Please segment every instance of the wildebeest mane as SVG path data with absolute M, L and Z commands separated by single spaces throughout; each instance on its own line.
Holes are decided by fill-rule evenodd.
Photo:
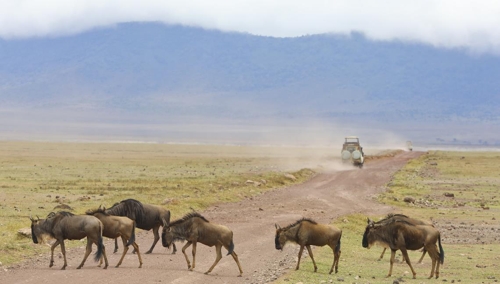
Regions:
M 283 228 L 283 230 L 287 230 L 299 224 L 304 221 L 307 222 L 314 224 L 317 224 L 317 222 L 309 218 L 303 218 L 296 221 L 296 222 L 289 225 Z
M 114 205 L 110 208 L 105 211 L 111 215 L 124 216 L 128 217 L 133 220 L 140 224 L 144 215 L 144 208 L 141 202 L 137 200 L 133 199 L 126 199 Z
M 197 212 L 192 212 L 187 214 L 181 218 L 170 223 L 169 227 L 171 226 L 178 225 L 190 219 L 195 217 L 199 217 L 200 218 L 206 222 L 210 222 L 207 219 Z
M 382 220 L 385 220 L 396 217 L 409 218 L 409 217 L 403 214 L 397 214 L 399 213 L 393 214 L 395 213 L 390 213 Z
M 51 232 L 54 226 L 61 220 L 66 217 L 70 217 L 75 215 L 74 214 L 70 212 L 64 211 L 60 211 L 56 213 L 54 212 L 50 212 L 45 220 L 40 220 L 40 227 L 46 231 Z M 50 237 L 54 237 L 52 233 L 48 234 L 52 236 Z
M 104 211 L 106 210 L 102 208 L 98 208 L 96 209 L 90 209 L 86 211 L 86 215 L 93 215 L 97 213 L 100 213 L 106 216 L 110 216 L 111 215 Z

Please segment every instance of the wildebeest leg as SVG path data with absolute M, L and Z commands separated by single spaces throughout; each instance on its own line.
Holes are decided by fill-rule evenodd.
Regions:
M 383 250 L 378 260 L 380 260 L 378 261 L 382 260 L 386 250 L 386 248 L 383 248 Z
M 422 261 L 426 253 L 427 252 L 425 248 L 424 247 L 422 255 L 418 262 L 418 264 L 422 263 Z
M 143 263 L 142 260 L 139 249 L 139 247 L 135 241 L 132 245 L 138 256 L 140 264 L 139 268 L 141 268 Z
M 191 270 L 195 268 L 195 263 L 196 249 L 197 243 L 196 241 L 191 245 L 193 245 L 192 250 L 193 261 L 192 268 Z
M 297 271 L 299 269 L 301 257 L 303 252 L 304 246 L 302 245 L 300 245 L 300 248 L 298 256 L 298 260 L 296 268 Z
M 188 267 L 189 270 L 193 270 L 191 269 L 191 265 L 187 255 L 185 252 L 188 247 L 193 243 L 189 241 L 185 244 L 187 245 L 184 245 L 182 249 L 182 253 L 184 254 Z
M 416 273 L 411 264 L 410 257 L 409 259 L 408 253 L 405 247 L 402 247 L 401 250 L 402 253 L 404 258 L 406 261 L 406 262 L 409 266 L 413 274 L 413 279 L 416 279 Z
M 222 258 L 221 249 L 222 245 L 221 244 L 217 244 L 216 247 L 216 258 L 213 264 L 207 272 L 204 273 L 206 274 L 210 273 L 220 260 Z M 195 242 L 193 245 L 193 252 L 195 247 Z M 194 258 L 193 259 L 193 267 L 194 265 Z M 194 257 L 194 253 L 193 256 Z
M 434 275 L 434 271 L 436 274 L 436 280 L 439 276 L 439 264 L 440 266 L 439 257 L 439 253 L 438 253 L 436 248 L 434 244 L 433 247 L 429 249 L 429 255 L 432 261 L 432 265 L 431 272 L 429 278 L 430 280 Z M 436 264 L 437 262 L 437 266 Z
M 233 258 L 237 264 L 238 268 L 240 272 L 241 273 L 237 276 L 240 277 L 241 277 L 243 272 L 240 264 L 238 258 L 237 254 L 233 251 L 231 254 Z
M 117 268 L 121 265 L 123 260 L 125 256 L 127 251 L 128 251 L 127 241 L 124 236 L 121 236 L 124 248 L 123 251 L 122 255 L 118 263 L 115 267 Z
M 102 247 L 102 254 L 105 261 L 105 267 L 102 269 L 107 269 L 108 265 L 109 265 L 106 254 L 105 248 L 104 244 Z M 98 244 L 96 241 L 96 245 L 98 246 Z
M 62 240 L 60 246 L 61 246 L 61 250 L 63 255 L 64 263 L 63 267 L 60 269 L 65 270 L 65 268 L 67 265 L 66 255 L 65 248 L 64 240 Z
M 118 251 L 118 247 L 117 238 L 114 239 L 115 243 L 114 252 L 112 253 L 116 253 Z
M 52 246 L 51 247 L 51 257 L 49 267 L 52 267 L 54 263 L 54 259 L 53 254 L 54 256 L 54 250 L 57 246 L 58 245 L 60 244 L 59 240 L 56 240 Z
M 102 267 L 101 266 L 103 262 L 103 258 L 105 261 L 105 265 L 104 269 L 106 269 L 108 267 L 108 263 L 107 258 L 105 254 L 105 249 L 103 246 L 103 254 L 100 259 L 100 261 L 98 267 Z
M 330 275 L 333 271 L 335 267 L 335 273 L 339 272 L 338 271 L 338 264 L 341 252 L 340 253 L 340 249 L 338 252 L 335 252 L 335 246 L 331 245 L 329 245 L 332 249 L 334 257 L 334 258 L 331 269 L 329 273 Z
M 392 274 L 393 265 L 395 257 L 396 251 L 396 250 L 391 249 L 390 267 L 389 273 L 388 273 L 387 277 L 390 277 Z
M 308 251 L 310 257 L 311 257 L 314 267 L 314 272 L 317 272 L 317 266 L 314 259 L 312 251 L 310 245 L 306 245 L 306 247 Z
M 160 238 L 159 233 L 159 226 L 155 226 L 157 227 L 153 227 L 154 241 L 151 247 L 146 253 L 147 254 L 153 253 L 152 252 L 156 244 Z
M 86 251 L 83 259 L 81 263 L 77 268 L 77 269 L 81 269 L 83 266 L 86 260 L 90 254 L 92 250 L 92 241 L 90 241 L 87 237 L 87 242 Z M 106 261 L 106 266 L 107 264 L 107 259 Z
M 177 249 L 176 248 L 175 243 L 172 243 L 173 249 L 172 254 L 176 254 Z

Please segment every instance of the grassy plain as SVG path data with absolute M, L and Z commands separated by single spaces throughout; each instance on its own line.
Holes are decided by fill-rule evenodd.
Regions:
M 430 259 L 427 255 L 423 264 L 416 264 L 422 252 L 410 252 L 410 257 L 417 273 L 417 279 L 413 281 L 410 269 L 406 263 L 395 263 L 392 277 L 385 278 L 388 272 L 390 252 L 386 252 L 383 261 L 377 261 L 383 249 L 375 246 L 369 250 L 362 248 L 361 241 L 366 225 L 366 216 L 358 215 L 344 216 L 332 222 L 343 230 L 341 258 L 339 264 L 339 272 L 336 276 L 327 274 L 333 260 L 332 252 L 328 247 L 316 248 L 314 254 L 318 267 L 318 272 L 314 274 L 311 260 L 307 257 L 302 259 L 300 270 L 292 272 L 278 279 L 275 283 L 330 283 L 340 281 L 351 283 L 391 283 L 396 280 L 412 283 L 434 283 L 438 282 L 457 283 L 492 283 L 500 281 L 498 274 L 500 257 L 500 195 L 497 188 L 500 183 L 500 172 L 498 168 L 499 152 L 462 152 L 432 151 L 427 154 L 409 162 L 403 169 L 393 176 L 392 180 L 387 186 L 387 191 L 379 196 L 380 202 L 392 205 L 397 208 L 395 213 L 402 213 L 415 218 L 431 220 L 441 232 L 445 254 L 445 263 L 441 266 L 439 279 L 427 279 L 430 272 Z M 415 203 L 404 202 L 404 197 L 414 197 Z M 368 216 L 375 220 L 385 216 Z M 403 256 L 398 252 L 397 259 L 401 260 Z
M 0 263 L 8 266 L 43 250 L 40 246 L 33 246 L 31 239 L 20 237 L 18 229 L 30 227 L 29 215 L 44 217 L 50 212 L 62 210 L 55 207 L 65 205 L 72 207 L 73 213 L 82 214 L 87 210 L 102 205 L 108 207 L 126 198 L 134 198 L 146 203 L 162 204 L 171 210 L 174 219 L 183 215 L 192 209 L 201 210 L 216 203 L 237 201 L 249 196 L 257 195 L 268 190 L 301 182 L 311 177 L 315 172 L 304 167 L 313 168 L 321 163 L 321 160 L 333 158 L 329 154 L 330 149 L 281 147 L 260 147 L 150 144 L 124 143 L 120 144 L 102 143 L 49 143 L 27 142 L 0 142 Z M 296 180 L 285 177 L 286 173 L 294 174 Z M 250 180 L 259 184 L 248 182 Z

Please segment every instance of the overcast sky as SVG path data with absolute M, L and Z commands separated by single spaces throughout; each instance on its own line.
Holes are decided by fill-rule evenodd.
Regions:
M 309 34 L 328 33 L 338 33 L 347 34 L 353 31 L 362 32 L 370 38 L 380 40 L 401 40 L 427 43 L 440 47 L 464 47 L 475 52 L 489 52 L 500 55 L 500 0 L 438 0 L 341 0 L 192 0 L 171 1 L 165 0 L 142 0 L 138 1 L 122 0 L 0 0 L 0 37 L 4 39 L 53 36 L 59 36 L 77 33 L 98 27 L 109 26 L 117 23 L 136 21 L 158 21 L 170 24 L 178 24 L 230 31 L 247 32 L 252 34 L 281 37 L 291 37 Z

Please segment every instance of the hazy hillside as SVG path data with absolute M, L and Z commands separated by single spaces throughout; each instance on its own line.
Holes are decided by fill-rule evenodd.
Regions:
M 130 23 L 73 36 L 46 39 L 0 40 L 0 111 L 19 109 L 39 112 L 45 110 L 73 115 L 89 113 L 128 113 L 109 123 L 133 123 L 147 117 L 152 120 L 195 117 L 214 120 L 235 119 L 242 121 L 267 118 L 295 119 L 308 118 L 330 121 L 352 121 L 390 124 L 394 122 L 429 123 L 438 121 L 499 123 L 500 94 L 500 58 L 487 55 L 472 55 L 459 50 L 443 50 L 428 46 L 398 42 L 373 42 L 356 33 L 350 36 L 316 35 L 294 38 L 273 38 L 151 23 Z

